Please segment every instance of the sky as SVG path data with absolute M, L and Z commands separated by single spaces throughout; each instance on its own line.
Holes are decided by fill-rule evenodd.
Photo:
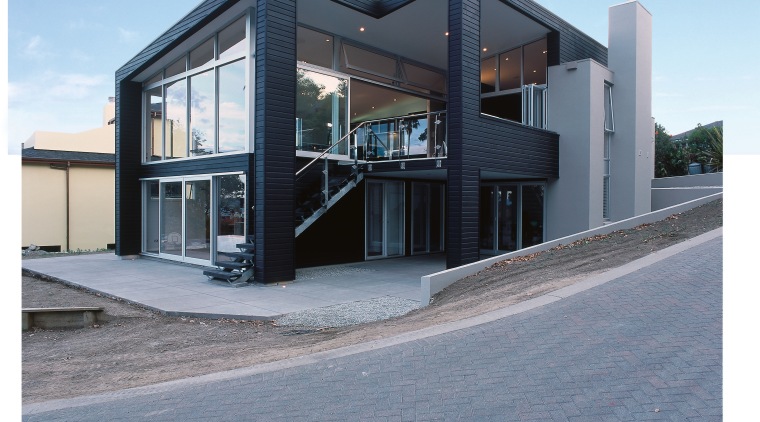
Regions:
M 0 105 L 0 127 L 8 129 L 1 146 L 9 155 L 0 154 L 2 171 L 18 180 L 20 145 L 36 131 L 77 132 L 100 127 L 103 107 L 114 93 L 114 72 L 197 5 L 199 0 L 0 0 L 2 36 L 0 57 L 7 57 L 0 68 L 0 94 L 7 94 L 7 101 Z M 753 173 L 760 150 L 756 126 L 760 121 L 760 57 L 756 43 L 760 39 L 760 2 L 756 0 L 641 0 L 642 5 L 653 15 L 653 117 L 672 134 L 683 132 L 701 124 L 724 120 L 726 167 L 733 170 L 725 173 L 726 211 L 726 233 L 738 233 L 732 239 L 754 238 L 747 230 L 757 231 L 756 217 L 745 211 L 758 208 L 757 198 L 747 192 L 753 187 L 746 182 L 758 177 Z M 623 0 L 536 0 L 542 5 L 606 46 L 608 9 Z M 725 255 L 727 272 L 731 267 L 734 277 L 741 280 L 744 267 L 755 258 L 741 248 Z M 739 306 L 727 308 L 726 321 L 758 316 L 732 313 L 737 309 L 755 309 L 755 304 L 741 302 L 755 296 L 738 294 L 726 283 L 726 293 Z M 20 225 L 9 224 L 3 229 L 6 239 L 20 239 Z M 3 256 L 18 256 L 18 242 L 4 242 Z M 17 221 L 21 218 L 19 206 L 4 209 L 6 221 Z M 19 339 L 12 324 L 7 324 L 8 338 Z M 746 363 L 754 360 L 741 354 L 736 357 Z M 20 189 L 20 183 L 11 183 L 7 190 Z M 21 297 L 17 290 L 6 296 Z M 755 348 L 741 348 L 748 353 Z
M 130 0 L 128 8 L 118 0 L 1 0 L 8 3 L 8 152 L 18 154 L 21 145 L 35 130 L 69 132 L 78 132 L 100 126 L 102 108 L 114 93 L 114 72 L 198 4 L 201 0 Z M 701 125 L 723 119 L 727 137 L 726 152 L 760 154 L 760 144 L 751 140 L 750 127 L 760 115 L 758 102 L 760 57 L 742 48 L 746 41 L 760 39 L 759 25 L 751 20 L 760 15 L 760 2 L 752 0 L 727 0 L 718 8 L 713 0 L 642 0 L 642 4 L 653 14 L 653 116 L 673 135 Z M 606 46 L 608 9 L 620 0 L 537 0 L 543 5 Z

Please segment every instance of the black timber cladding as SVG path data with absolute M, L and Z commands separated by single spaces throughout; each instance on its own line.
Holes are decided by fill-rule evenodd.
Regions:
M 446 227 L 447 269 L 473 262 L 479 260 L 479 191 L 480 165 L 478 161 L 479 150 L 474 150 L 470 147 L 478 142 L 479 134 L 475 124 L 480 118 L 480 21 L 479 0 L 451 0 L 449 4 L 448 18 L 449 26 L 448 49 L 448 129 L 448 169 Z
M 256 280 L 264 282 L 295 280 L 295 229 L 294 214 L 295 164 L 296 160 L 295 145 L 296 50 L 296 0 L 258 0 L 256 9 L 255 120 L 255 203 Z
M 567 62 L 591 58 L 601 64 L 607 66 L 607 48 L 600 43 L 545 8 L 531 0 L 501 0 L 533 20 L 555 31 L 550 34 L 547 41 L 549 53 L 548 62 L 549 66 Z

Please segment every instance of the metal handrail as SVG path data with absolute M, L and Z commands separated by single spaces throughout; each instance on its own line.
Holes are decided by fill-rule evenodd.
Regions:
M 330 154 L 332 150 L 340 145 L 347 140 L 361 128 L 377 123 L 386 122 L 392 120 L 402 120 L 433 115 L 447 114 L 445 110 L 432 112 L 391 117 L 365 121 L 358 125 L 325 150 L 295 173 L 297 179 L 306 169 L 310 167 L 316 162 Z M 388 147 L 370 128 L 369 130 L 382 145 L 387 149 Z M 354 163 L 358 165 L 358 150 L 354 155 Z M 445 138 L 443 142 L 445 146 Z

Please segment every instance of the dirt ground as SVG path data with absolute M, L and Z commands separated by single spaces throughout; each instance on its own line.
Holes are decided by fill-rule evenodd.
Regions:
M 22 307 L 103 306 L 109 320 L 92 327 L 70 330 L 35 330 L 22 333 L 22 396 L 25 403 L 100 393 L 254 365 L 386 337 L 480 314 L 510 305 L 565 286 L 719 227 L 723 226 L 723 201 L 718 200 L 653 224 L 586 239 L 529 256 L 501 262 L 475 275 L 462 279 L 435 296 L 431 305 L 397 318 L 350 327 L 315 330 L 295 330 L 291 327 L 278 327 L 273 322 L 224 320 L 170 317 L 54 282 L 22 276 Z

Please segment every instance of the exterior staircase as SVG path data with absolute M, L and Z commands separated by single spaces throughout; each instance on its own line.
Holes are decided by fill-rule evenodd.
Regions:
M 326 170 L 322 172 L 326 176 L 324 182 L 320 185 L 325 186 L 319 191 L 314 193 L 298 203 L 295 212 L 295 236 L 297 237 L 329 210 L 336 203 L 360 183 L 363 178 L 359 165 L 353 163 L 349 174 L 337 174 L 329 175 Z
M 253 278 L 254 272 L 254 265 L 255 249 L 254 238 L 252 235 L 245 236 L 246 242 L 235 245 L 241 251 L 237 252 L 218 252 L 219 255 L 231 258 L 230 260 L 216 261 L 215 264 L 218 268 L 204 270 L 203 274 L 207 276 L 210 280 L 222 280 L 236 285 L 246 283 Z

